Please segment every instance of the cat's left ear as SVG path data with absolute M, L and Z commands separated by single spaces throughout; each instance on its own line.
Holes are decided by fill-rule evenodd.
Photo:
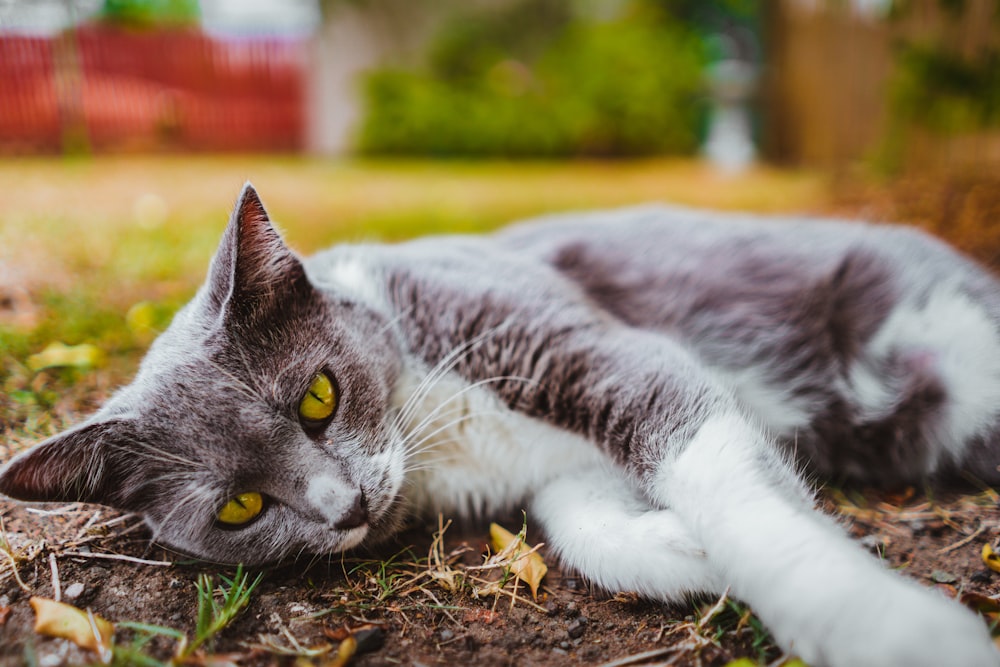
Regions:
M 272 308 L 288 304 L 289 300 L 307 296 L 311 289 L 301 262 L 285 244 L 272 224 L 256 191 L 249 182 L 244 185 L 219 247 L 211 263 L 207 285 L 209 304 L 213 311 L 241 321 L 262 319 Z
M 120 454 L 115 452 L 112 443 L 122 437 L 123 424 L 117 421 L 102 421 L 82 425 L 52 437 L 13 458 L 0 469 L 0 493 L 19 500 L 45 502 L 89 502 L 121 506 L 127 495 Z

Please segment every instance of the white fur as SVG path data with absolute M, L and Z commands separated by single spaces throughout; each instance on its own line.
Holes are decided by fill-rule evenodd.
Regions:
M 326 264 L 323 271 L 315 275 L 310 274 L 311 280 L 322 287 L 331 288 L 337 292 L 343 293 L 385 313 L 389 310 L 388 300 L 382 290 L 385 281 L 380 280 L 368 255 L 370 251 L 367 246 L 338 246 L 335 261 Z
M 717 572 L 710 568 L 704 552 L 687 528 L 671 510 L 654 510 L 628 483 L 619 471 L 600 466 L 556 478 L 537 492 L 531 505 L 531 517 L 541 523 L 551 547 L 567 565 L 583 573 L 597 585 L 612 591 L 633 591 L 654 599 L 675 600 L 688 593 L 699 592 L 721 593 L 725 587 Z
M 330 524 L 334 524 L 349 512 L 358 493 L 357 488 L 350 485 L 343 480 L 326 474 L 318 474 L 309 479 L 305 496 L 307 501 L 316 512 L 324 517 Z
M 713 372 L 727 385 L 732 387 L 738 399 L 755 415 L 762 421 L 773 435 L 781 437 L 793 437 L 797 431 L 809 427 L 814 407 L 809 405 L 807 399 L 797 397 L 788 388 L 776 385 L 766 380 L 762 369 L 751 367 L 743 369 L 714 370 Z
M 782 645 L 814 666 L 859 667 L 964 665 L 970 667 L 1000 664 L 1000 658 L 979 621 L 971 613 L 935 593 L 884 569 L 827 518 L 811 509 L 794 488 L 797 483 L 778 458 L 766 456 L 769 445 L 739 414 L 709 418 L 676 461 L 665 463 L 659 471 L 653 500 L 674 510 L 706 552 L 710 566 L 722 574 L 735 596 L 749 602 Z
M 877 359 L 894 351 L 924 353 L 930 356 L 933 370 L 944 383 L 949 399 L 947 413 L 934 434 L 945 449 L 959 460 L 968 441 L 996 424 L 1000 411 L 1000 337 L 984 310 L 955 288 L 945 285 L 934 290 L 923 304 L 903 304 L 896 308 L 872 340 L 867 353 Z M 868 391 L 874 402 L 880 401 L 877 392 Z
M 512 411 L 500 402 L 487 386 L 473 386 L 453 372 L 446 372 L 432 385 L 404 425 L 404 431 L 414 431 L 413 442 L 426 438 L 410 465 L 421 468 L 408 475 L 411 483 L 407 496 L 418 511 L 480 515 L 495 509 L 503 509 L 523 500 L 554 477 L 603 462 L 604 456 L 593 443 L 543 422 Z M 393 401 L 399 410 L 428 372 L 413 360 L 400 381 Z

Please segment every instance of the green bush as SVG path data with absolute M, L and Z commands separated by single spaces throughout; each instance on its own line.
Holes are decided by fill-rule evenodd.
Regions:
M 617 156 L 691 152 L 696 148 L 701 111 L 704 50 L 698 35 L 667 19 L 636 13 L 611 21 L 573 21 L 553 10 L 542 24 L 550 30 L 548 39 L 541 39 L 537 21 L 534 29 L 517 32 L 509 15 L 495 22 L 500 27 L 466 22 L 446 30 L 429 46 L 429 64 L 422 72 L 383 68 L 369 75 L 364 90 L 366 108 L 359 146 L 365 153 L 452 156 Z

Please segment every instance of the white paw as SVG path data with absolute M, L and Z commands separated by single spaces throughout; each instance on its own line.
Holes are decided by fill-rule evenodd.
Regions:
M 942 667 L 952 665 L 966 667 L 1000 667 L 1000 655 L 990 637 L 985 624 L 970 611 L 934 591 L 923 588 L 913 582 L 897 578 L 891 582 L 882 581 L 876 586 L 868 587 L 849 603 L 843 605 L 835 616 L 820 611 L 802 637 L 788 637 L 786 645 L 790 651 L 799 655 L 813 667 Z

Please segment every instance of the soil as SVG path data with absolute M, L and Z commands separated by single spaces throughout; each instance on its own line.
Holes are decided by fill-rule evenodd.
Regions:
M 303 561 L 266 571 L 243 613 L 211 645 L 210 655 L 242 665 L 336 664 L 330 657 L 349 633 L 359 642 L 352 664 L 360 666 L 405 665 L 580 665 L 625 664 L 724 665 L 741 656 L 778 664 L 783 656 L 743 606 L 733 601 L 701 600 L 674 607 L 643 600 L 632 594 L 594 591 L 576 573 L 563 569 L 540 548 L 549 568 L 535 605 L 522 584 L 516 600 L 505 594 L 473 598 L 467 586 L 455 593 L 426 574 L 436 523 L 414 528 L 378 551 Z M 10 545 L 25 555 L 18 570 L 27 590 L 22 589 L 6 567 L 0 588 L 0 664 L 91 664 L 97 656 L 64 640 L 35 635 L 29 596 L 55 597 L 55 570 L 63 600 L 113 621 L 139 621 L 194 633 L 198 575 L 233 576 L 227 568 L 180 562 L 177 556 L 150 545 L 141 521 L 92 506 L 47 507 L 45 516 L 13 504 L 0 505 Z M 931 501 L 925 495 L 827 490 L 820 496 L 827 511 L 839 512 L 849 533 L 893 567 L 946 594 L 973 603 L 970 592 L 992 597 L 1000 593 L 1000 574 L 987 569 L 980 555 L 984 542 L 994 542 L 1000 528 L 1000 507 L 996 494 L 949 492 Z M 440 549 L 454 572 L 482 563 L 489 532 L 485 523 L 446 529 Z M 168 660 L 174 649 L 173 641 L 158 639 L 142 648 L 146 654 Z M 105 558 L 104 554 L 175 563 L 168 566 Z M 324 649 L 331 651 L 311 659 L 282 654 Z M 500 521 L 516 531 L 523 518 L 519 514 Z M 120 629 L 115 642 L 129 645 L 130 633 Z M 528 533 L 529 544 L 545 538 Z

